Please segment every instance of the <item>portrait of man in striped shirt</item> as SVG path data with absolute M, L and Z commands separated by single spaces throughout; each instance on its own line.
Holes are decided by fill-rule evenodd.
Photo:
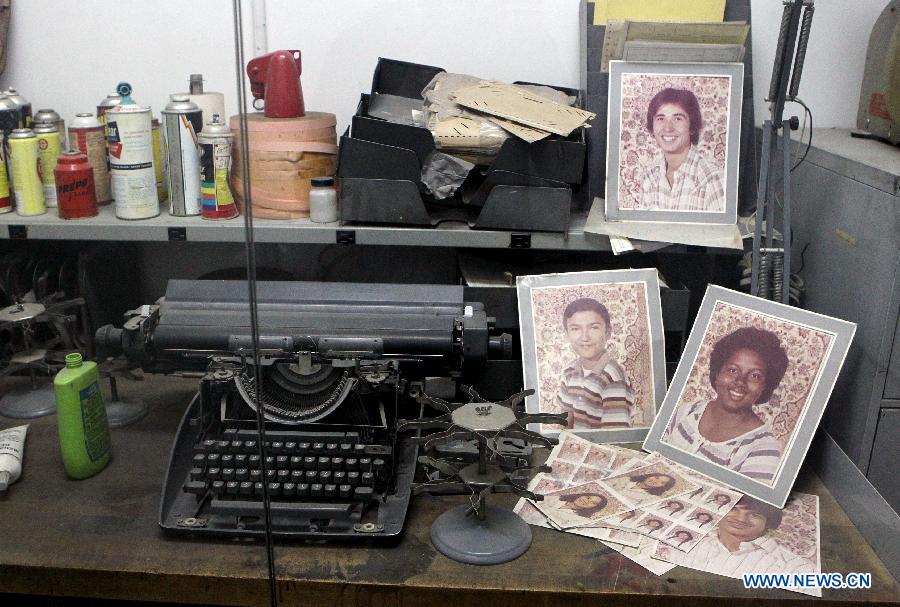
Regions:
M 786 373 L 789 361 L 785 350 L 776 334 L 768 330 L 752 327 L 742 327 L 720 338 L 713 346 L 709 360 L 708 378 L 716 395 L 714 399 L 680 403 L 675 411 L 660 441 L 676 448 L 702 457 L 713 463 L 737 472 L 757 481 L 772 484 L 782 457 L 782 446 L 773 434 L 771 427 L 753 411 L 754 406 L 768 401 Z
M 653 138 L 659 150 L 654 162 L 645 167 L 640 182 L 640 196 L 634 210 L 654 210 L 725 212 L 725 196 L 724 169 L 706 157 L 698 147 L 703 122 L 699 101 L 691 90 L 672 88 L 664 88 L 653 97 L 649 104 L 646 117 L 646 128 Z
M 624 368 L 613 358 L 607 347 L 611 326 L 608 309 L 594 298 L 580 298 L 569 303 L 564 311 L 562 321 L 568 343 L 577 358 L 563 370 L 557 396 L 558 402 L 564 412 L 568 413 L 568 429 L 601 428 L 632 428 L 635 411 L 635 395 Z

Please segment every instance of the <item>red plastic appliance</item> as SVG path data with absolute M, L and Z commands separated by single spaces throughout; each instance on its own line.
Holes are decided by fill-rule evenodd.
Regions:
M 300 81 L 301 67 L 300 50 L 279 50 L 250 60 L 247 65 L 247 71 L 251 84 L 251 92 L 255 100 L 261 99 L 264 103 L 264 116 L 270 118 L 293 118 L 305 116 L 305 109 Z

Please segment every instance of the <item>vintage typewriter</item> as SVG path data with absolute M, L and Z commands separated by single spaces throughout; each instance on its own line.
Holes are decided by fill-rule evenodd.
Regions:
M 511 337 L 495 332 L 482 304 L 464 302 L 462 286 L 286 282 L 257 283 L 259 373 L 255 364 L 247 282 L 172 280 L 158 305 L 147 305 L 128 313 L 123 328 L 103 327 L 96 334 L 97 345 L 107 354 L 123 352 L 130 362 L 150 373 L 199 373 L 199 392 L 186 410 L 173 447 L 160 507 L 160 527 L 175 532 L 230 536 L 253 536 L 265 533 L 263 494 L 269 497 L 271 530 L 274 536 L 325 539 L 396 536 L 403 528 L 418 449 L 395 433 L 396 419 L 420 417 L 422 410 L 413 398 L 431 386 L 446 386 L 477 370 L 489 358 L 510 358 Z M 257 406 L 265 419 L 264 449 L 260 448 Z

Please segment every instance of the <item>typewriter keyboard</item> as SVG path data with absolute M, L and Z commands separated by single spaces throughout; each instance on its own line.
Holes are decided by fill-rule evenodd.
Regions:
M 261 500 L 265 489 L 272 501 L 288 503 L 303 499 L 366 502 L 386 488 L 392 468 L 392 450 L 391 446 L 334 441 L 321 437 L 312 437 L 318 442 L 310 442 L 308 435 L 285 436 L 282 432 L 273 440 L 267 440 L 265 467 L 261 460 L 257 440 L 233 434 L 232 436 L 206 440 L 195 446 L 189 478 L 184 484 L 183 491 L 204 497 L 209 491 L 215 498 L 211 509 L 223 508 L 234 511 L 234 505 L 219 502 L 250 501 Z

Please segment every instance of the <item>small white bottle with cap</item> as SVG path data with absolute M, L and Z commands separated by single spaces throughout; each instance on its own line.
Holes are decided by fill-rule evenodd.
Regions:
M 310 221 L 318 223 L 329 223 L 338 221 L 338 215 L 337 194 L 334 185 L 334 177 L 323 176 L 311 178 L 311 183 L 312 187 L 309 194 L 310 216 Z

